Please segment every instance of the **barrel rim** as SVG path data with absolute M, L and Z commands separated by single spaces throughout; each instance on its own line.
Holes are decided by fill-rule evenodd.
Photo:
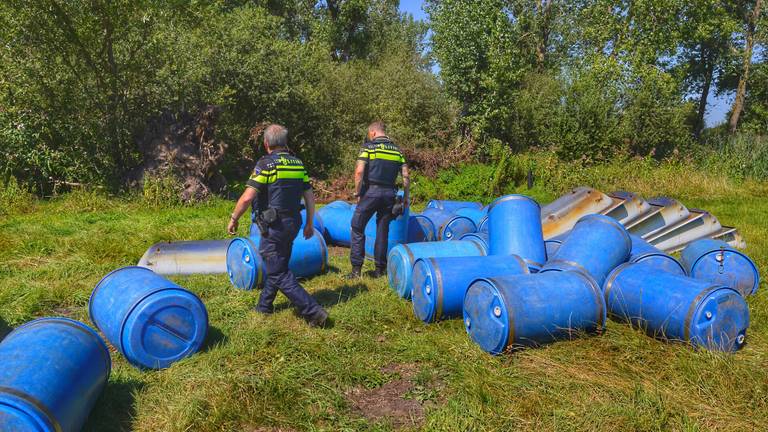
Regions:
M 254 258 L 254 260 L 261 261 L 262 259 L 258 251 L 258 247 L 251 237 L 237 237 L 231 240 L 227 248 L 227 256 L 228 258 L 230 249 L 236 242 L 240 242 L 244 243 L 246 248 L 250 249 L 251 254 Z M 264 281 L 264 272 L 263 265 L 256 265 L 256 273 L 254 282 L 254 286 L 249 289 L 241 289 L 247 291 L 252 290 L 262 285 Z M 229 275 L 230 271 L 228 262 L 225 256 L 225 261 L 227 264 L 227 275 L 231 285 L 236 289 L 239 289 Z
M 676 264 L 680 269 L 686 277 L 689 273 L 687 271 L 679 260 L 672 256 L 661 251 L 654 251 L 652 252 L 648 252 L 634 256 L 631 256 L 628 263 L 639 264 L 642 260 L 653 257 L 662 257 L 666 259 L 670 260 Z
M 520 194 L 510 194 L 495 199 L 495 200 L 488 205 L 488 215 L 495 206 L 504 202 L 514 200 L 526 200 L 535 204 L 537 208 L 541 209 L 540 205 L 537 201 L 530 197 L 526 195 Z
M 739 298 L 743 300 L 743 296 L 736 290 L 724 285 L 712 284 L 702 289 L 692 301 L 690 305 L 684 321 L 684 328 L 683 330 L 684 340 L 689 343 L 693 344 L 691 340 L 691 331 L 692 321 L 694 317 L 700 309 L 703 303 L 703 300 L 717 292 L 725 290 L 732 291 Z
M 621 264 L 611 271 L 604 282 L 602 290 L 605 298 L 606 303 L 607 303 L 614 283 L 619 274 L 628 268 L 636 265 L 639 263 L 627 262 Z
M 477 232 L 477 226 L 471 218 L 464 216 L 460 215 L 452 214 L 450 218 L 448 219 L 440 226 L 438 235 L 440 240 L 446 241 L 453 240 L 454 236 L 452 234 L 451 238 L 446 239 L 444 232 L 448 227 L 452 223 L 460 219 L 465 219 L 472 225 L 474 231 L 470 231 L 466 233 L 472 233 Z
M 35 424 L 38 430 L 43 431 L 50 428 L 54 432 L 63 432 L 63 428 L 53 412 L 40 401 L 27 393 L 11 387 L 4 386 L 0 386 L 0 407 L 5 406 L 29 417 Z M 36 412 L 29 412 L 30 409 Z
M 209 318 L 207 310 L 203 301 L 193 292 L 185 288 L 178 286 L 180 287 L 164 288 L 155 290 L 145 296 L 140 300 L 133 304 L 121 323 L 120 330 L 120 345 L 119 349 L 128 362 L 137 367 L 149 369 L 156 369 L 156 368 L 139 363 L 133 356 L 128 356 L 123 345 L 126 338 L 130 340 L 131 336 L 126 334 L 126 325 L 136 311 L 147 298 L 164 291 L 178 291 L 191 297 L 193 301 L 197 302 L 204 316 L 206 327 L 206 334 L 209 323 Z M 200 344 L 204 342 L 205 337 L 204 337 Z
M 728 245 L 729 246 L 716 249 L 711 249 L 704 253 L 700 254 L 690 267 L 688 274 L 693 276 L 697 266 L 703 259 L 713 253 L 722 251 L 726 252 L 730 252 L 744 258 L 749 265 L 755 278 L 753 286 L 749 293 L 749 295 L 755 294 L 759 287 L 760 279 L 760 274 L 756 264 L 751 258 L 744 253 Z
M 103 331 L 98 325 L 98 324 L 94 318 L 92 306 L 93 304 L 93 299 L 99 289 L 101 289 L 103 284 L 107 278 L 111 277 L 113 274 L 129 269 L 139 269 L 146 270 L 156 275 L 157 275 L 154 271 L 146 267 L 138 266 L 126 266 L 115 269 L 111 271 L 101 278 L 99 282 L 95 286 L 92 291 L 89 297 L 88 307 L 89 311 L 89 316 L 90 320 L 94 323 L 99 330 Z
M 631 254 L 632 242 L 630 235 L 626 228 L 623 224 L 612 218 L 608 216 L 600 214 L 596 214 L 592 214 L 584 215 L 578 220 L 574 226 L 574 228 L 581 222 L 585 220 L 594 220 L 599 221 L 605 223 L 619 231 L 624 239 L 628 249 L 628 254 Z
M 485 351 L 495 355 L 499 355 L 507 349 L 514 340 L 514 320 L 512 315 L 508 309 L 509 300 L 497 286 L 497 277 L 493 277 L 489 278 L 477 278 L 470 283 L 465 293 L 463 304 L 465 303 L 471 287 L 481 281 L 491 288 L 496 292 L 501 299 L 501 304 L 503 308 L 502 315 L 506 314 L 507 318 L 507 334 L 502 346 L 497 352 L 491 351 Z M 468 334 L 470 330 L 466 328 L 466 319 L 463 324 Z
M 413 217 L 415 219 L 422 219 L 428 222 L 431 227 L 431 230 L 429 238 L 429 239 L 425 241 L 435 241 L 437 238 L 437 233 L 435 225 L 433 221 L 428 216 L 421 214 L 411 214 L 413 215 L 409 215 L 409 217 Z

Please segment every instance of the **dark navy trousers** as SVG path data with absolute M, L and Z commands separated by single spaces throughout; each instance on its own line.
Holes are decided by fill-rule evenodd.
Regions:
M 269 227 L 267 235 L 262 235 L 260 240 L 259 251 L 263 261 L 266 278 L 265 286 L 261 293 L 258 304 L 256 308 L 258 312 L 269 313 L 273 312 L 273 303 L 279 289 L 297 308 L 300 314 L 305 317 L 310 317 L 318 311 L 320 306 L 317 302 L 298 282 L 288 267 L 292 251 L 293 242 L 297 235 L 301 224 L 301 218 L 298 212 L 295 216 L 281 217 Z
M 376 239 L 374 249 L 374 260 L 377 269 L 385 269 L 387 265 L 387 257 L 389 226 L 391 221 L 395 218 L 392 214 L 392 209 L 396 201 L 396 192 L 395 188 L 371 186 L 361 198 L 352 217 L 351 226 L 351 238 L 350 259 L 353 267 L 359 267 L 363 265 L 365 253 L 365 228 L 372 216 L 376 213 Z

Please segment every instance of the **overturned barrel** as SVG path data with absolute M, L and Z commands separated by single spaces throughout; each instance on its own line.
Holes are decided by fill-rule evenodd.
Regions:
M 642 329 L 650 336 L 666 340 L 681 341 L 709 350 L 731 352 L 738 350 L 744 345 L 747 330 L 749 326 L 749 311 L 746 302 L 738 292 L 721 284 L 707 282 L 665 272 L 659 272 L 643 263 L 637 264 L 627 263 L 616 269 L 605 282 L 605 297 L 610 315 L 617 320 L 630 323 L 634 326 Z
M 489 242 L 488 233 L 476 232 L 474 233 L 468 233 L 461 236 L 459 240 L 466 241 L 472 241 L 481 245 L 485 251 L 487 256 L 488 244 Z
M 145 268 L 137 267 L 125 267 L 107 274 L 95 287 L 89 300 L 89 311 L 91 320 L 106 337 L 109 342 L 119 350 L 132 365 L 142 368 L 161 369 L 195 353 L 202 347 L 208 328 L 208 315 L 204 304 L 195 294 Z
M 680 262 L 673 257 L 661 251 L 638 236 L 630 235 L 632 244 L 630 256 L 628 262 L 633 263 L 642 263 L 653 269 L 667 272 L 684 276 L 686 275 L 686 271 Z
M 388 279 L 390 287 L 402 298 L 410 299 L 412 288 L 412 272 L 415 261 L 421 258 L 442 257 L 480 256 L 485 255 L 486 251 L 482 244 L 474 241 L 456 241 L 452 242 L 431 242 L 404 244 L 398 245 L 391 250 L 388 256 Z
M 259 253 L 259 238 L 254 236 L 249 238 L 237 238 L 232 240 L 227 251 L 227 271 L 230 281 L 236 288 L 244 290 L 251 290 L 262 286 L 266 278 L 263 261 Z M 299 233 L 294 240 L 289 264 L 289 268 L 296 277 L 304 278 L 314 276 L 323 273 L 328 267 L 328 252 L 324 237 L 315 229 L 313 235 L 308 239 L 303 238 L 303 233 Z
M 387 243 L 387 254 L 398 244 L 407 243 L 407 239 L 409 231 L 409 209 L 405 208 L 403 214 L 392 220 L 389 224 Z M 365 238 L 365 253 L 367 258 L 373 259 L 375 252 L 375 245 L 377 234 L 377 223 L 375 214 L 369 221 L 364 230 Z
M 335 201 L 317 210 L 317 214 L 322 220 L 325 231 L 325 235 L 331 244 L 346 246 L 350 246 L 351 236 L 351 222 L 355 207 L 344 201 Z
M 430 200 L 427 204 L 426 208 L 433 208 L 443 210 L 452 213 L 459 209 L 464 208 L 470 208 L 481 209 L 483 208 L 483 204 L 479 202 L 463 201 L 441 200 Z
M 479 232 L 487 234 L 489 230 L 488 225 L 488 216 L 486 215 L 485 217 L 481 218 L 481 219 L 477 225 L 477 232 Z
M 407 243 L 428 242 L 435 241 L 437 237 L 436 228 L 430 219 L 425 216 L 418 214 L 411 214 L 409 218 L 408 229 Z
M 103 341 L 95 331 L 80 322 L 64 318 L 42 318 L 24 324 L 9 334 L 0 344 L 0 422 L 0 431 L 76 432 L 81 430 L 97 400 L 107 383 L 111 366 L 109 351 Z
M 720 240 L 703 239 L 691 243 L 681 252 L 681 261 L 690 276 L 696 279 L 724 285 L 734 289 L 746 297 L 756 292 L 759 286 L 759 272 L 756 265 L 748 256 Z
M 554 257 L 542 268 L 542 272 L 553 270 L 580 270 L 593 277 L 600 287 L 606 277 L 614 268 L 628 260 L 631 249 L 631 241 L 629 235 L 621 224 L 607 216 L 594 214 L 585 216 L 580 219 L 560 246 Z
M 606 318 L 605 302 L 600 289 L 591 278 L 579 272 L 571 271 L 552 272 L 480 279 L 471 284 L 464 298 L 463 313 L 465 328 L 472 340 L 484 350 L 492 354 L 499 354 L 509 347 L 534 346 L 572 337 L 583 332 L 591 333 L 604 330 Z
M 314 214 L 313 221 L 313 227 L 324 236 L 326 235 L 324 224 L 322 217 L 316 210 Z M 300 233 L 306 224 L 307 217 L 306 216 L 306 209 L 302 209 L 300 213 L 302 222 L 300 229 Z
M 451 318 L 461 317 L 464 297 L 468 287 L 475 279 L 523 274 L 530 273 L 527 265 L 521 258 L 514 256 L 486 256 L 464 257 L 425 258 L 417 260 L 414 266 L 412 279 L 413 294 L 413 307 L 415 315 L 421 320 L 428 323 Z
M 453 213 L 458 216 L 463 216 L 469 218 L 477 227 L 487 215 L 487 209 L 483 208 L 479 209 L 475 208 L 466 207 L 458 209 Z
M 529 197 L 522 195 L 509 195 L 499 198 L 490 204 L 488 212 L 489 255 L 517 255 L 524 259 L 529 265 L 540 267 L 546 260 L 546 254 L 543 237 L 541 221 L 541 211 L 538 203 Z
M 422 215 L 430 219 L 436 228 L 437 235 L 437 239 L 445 241 L 458 240 L 463 234 L 475 232 L 477 228 L 475 224 L 470 218 L 454 214 L 447 211 L 433 208 L 424 209 Z
M 569 232 L 566 232 L 544 241 L 545 245 L 545 248 L 547 256 L 547 260 L 552 260 L 556 254 L 563 242 L 568 236 Z

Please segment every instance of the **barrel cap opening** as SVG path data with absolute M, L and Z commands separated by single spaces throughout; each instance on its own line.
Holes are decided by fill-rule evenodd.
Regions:
M 414 265 L 412 279 L 412 295 L 414 314 L 421 320 L 427 323 L 431 323 L 440 318 L 436 315 L 437 304 L 437 291 L 440 287 L 437 286 L 431 266 L 429 265 L 431 260 L 419 259 Z
M 495 355 L 501 354 L 506 348 L 510 341 L 510 335 L 512 331 L 512 326 L 504 299 L 492 280 L 480 279 L 473 282 L 468 289 L 464 299 L 464 310 L 463 315 L 465 329 L 472 339 L 485 351 Z
M 228 277 L 235 288 L 243 290 L 251 290 L 261 285 L 263 279 L 261 259 L 255 244 L 251 239 L 243 238 L 237 238 L 232 240 L 228 248 L 226 260 Z
M 141 301 L 130 313 L 123 324 L 122 339 L 122 350 L 127 359 L 134 365 L 145 368 L 162 369 L 181 359 L 193 354 L 201 348 L 207 333 L 208 325 L 208 316 L 204 305 L 196 295 L 184 289 L 165 289 L 153 293 Z
M 710 291 L 695 306 L 695 311 L 686 319 L 688 337 L 689 341 L 695 346 L 714 351 L 735 352 L 744 346 L 746 338 L 746 332 L 749 326 L 749 309 L 744 299 L 736 290 L 725 287 L 716 287 Z

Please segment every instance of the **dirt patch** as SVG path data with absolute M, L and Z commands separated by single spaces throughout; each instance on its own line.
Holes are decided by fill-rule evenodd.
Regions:
M 349 254 L 349 248 L 342 247 L 336 246 L 330 246 L 329 245 L 328 250 L 330 256 L 339 257 L 348 256 Z
M 424 403 L 413 397 L 414 391 L 420 389 L 415 380 L 418 370 L 417 364 L 391 364 L 381 369 L 382 373 L 392 378 L 389 382 L 375 389 L 369 389 L 358 387 L 349 391 L 346 396 L 352 407 L 354 412 L 371 421 L 383 421 L 391 423 L 394 429 L 400 429 L 408 427 L 417 427 L 425 421 L 425 408 Z

